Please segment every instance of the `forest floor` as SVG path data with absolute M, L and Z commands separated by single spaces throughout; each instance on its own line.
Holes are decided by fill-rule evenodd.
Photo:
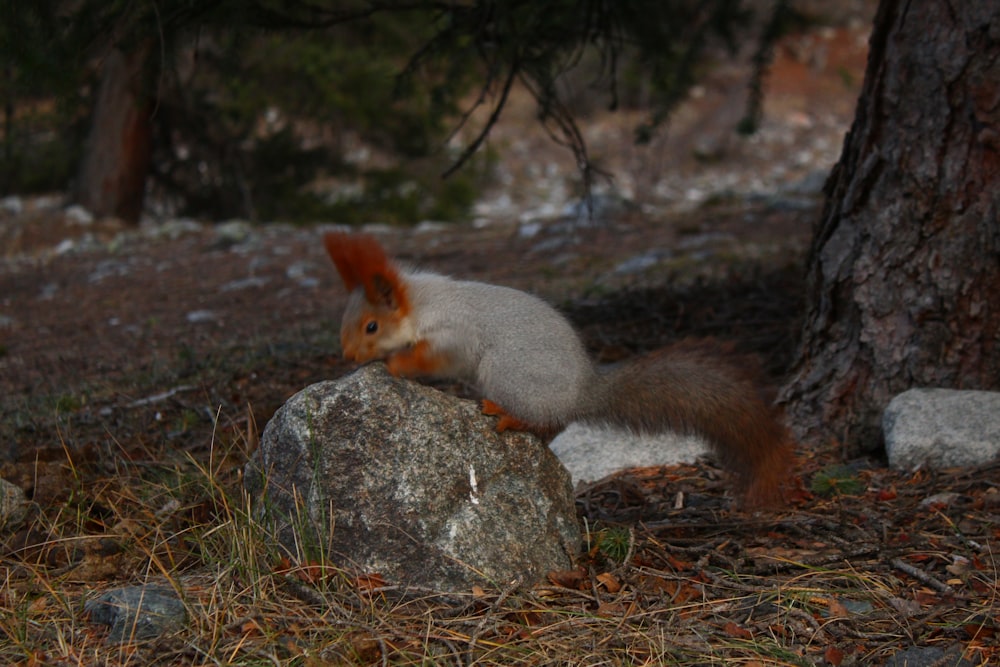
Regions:
M 171 220 L 129 229 L 112 220 L 93 220 L 38 199 L 0 212 L 0 477 L 26 491 L 29 514 L 0 533 L 0 662 L 17 665 L 260 664 L 832 664 L 993 664 L 1000 627 L 1000 468 L 904 474 L 887 470 L 877 461 L 843 462 L 835 442 L 801 447 L 794 487 L 783 507 L 749 516 L 731 508 L 722 473 L 709 463 L 629 471 L 578 490 L 578 509 L 592 531 L 578 568 L 531 590 L 476 590 L 460 595 L 383 586 L 324 563 L 293 563 L 281 557 L 255 524 L 242 490 L 241 471 L 266 421 L 287 398 L 307 385 L 349 371 L 338 355 L 337 326 L 344 295 L 318 241 L 322 228 Z M 375 230 L 397 257 L 441 272 L 534 290 L 565 308 L 598 358 L 613 360 L 690 336 L 724 338 L 763 359 L 769 384 L 779 385 L 790 369 L 804 296 L 802 266 L 822 194 L 801 184 L 831 166 L 850 120 L 864 62 L 864 28 L 856 26 L 804 36 L 779 53 L 763 140 L 729 139 L 735 86 L 724 76 L 705 86 L 655 152 L 622 148 L 612 166 L 637 205 L 583 222 L 563 216 L 492 214 L 482 224 Z M 182 591 L 189 618 L 183 629 L 156 639 L 113 644 L 82 608 L 97 591 L 159 581 Z M 531 209 L 532 162 L 565 171 L 565 156 L 519 125 L 516 107 L 508 131 L 515 210 Z M 628 145 L 629 125 L 598 114 L 587 127 L 599 152 Z M 646 194 L 656 181 L 669 205 Z

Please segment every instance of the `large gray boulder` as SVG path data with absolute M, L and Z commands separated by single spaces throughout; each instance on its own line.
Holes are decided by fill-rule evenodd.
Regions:
M 493 419 L 482 416 L 476 404 L 388 374 L 383 364 L 369 364 L 348 377 L 309 386 L 288 400 L 265 427 L 259 448 L 247 466 L 245 482 L 261 518 L 273 526 L 281 543 L 301 559 L 326 558 L 352 572 L 377 575 L 394 584 L 445 590 L 464 590 L 474 585 L 506 586 L 515 581 L 527 586 L 543 579 L 548 571 L 569 568 L 581 542 L 569 475 L 557 459 L 536 437 L 521 433 L 496 434 Z
M 919 388 L 906 391 L 894 397 L 883 413 L 883 429 L 888 460 L 892 469 L 911 470 L 921 467 L 938 468 L 981 465 L 1000 455 L 1000 392 Z

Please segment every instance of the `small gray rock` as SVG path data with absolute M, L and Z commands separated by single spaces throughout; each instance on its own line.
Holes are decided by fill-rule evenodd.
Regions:
M 901 470 L 912 470 L 922 466 L 937 468 L 971 466 L 985 463 L 1000 455 L 1000 392 L 951 390 L 947 389 L 912 389 L 895 396 L 883 413 L 883 430 L 890 467 Z
M 894 653 L 885 663 L 885 667 L 937 667 L 941 666 L 956 667 L 973 667 L 977 664 L 963 657 L 961 646 L 956 646 L 946 649 L 935 646 L 926 647 L 912 646 Z
M 189 323 L 197 323 L 216 322 L 219 318 L 218 316 L 214 311 L 202 309 L 204 310 L 196 310 L 188 312 L 185 317 Z
M 4 479 L 0 478 L 0 530 L 15 530 L 27 516 L 28 502 L 24 491 L 17 485 Z
M 163 586 L 150 585 L 126 587 L 110 590 L 86 602 L 84 608 L 93 622 L 111 626 L 108 642 L 119 642 L 148 639 L 179 630 L 183 627 L 187 617 L 186 608 L 173 589 Z
M 481 415 L 476 404 L 388 374 L 383 364 L 375 363 L 339 380 L 311 385 L 288 400 L 265 427 L 259 449 L 246 467 L 245 483 L 262 519 L 272 521 L 280 542 L 300 559 L 324 556 L 350 571 L 378 575 L 395 584 L 445 590 L 467 590 L 473 585 L 534 584 L 550 571 L 570 568 L 581 543 L 569 475 L 549 449 L 535 437 L 522 433 L 495 433 L 494 420 Z

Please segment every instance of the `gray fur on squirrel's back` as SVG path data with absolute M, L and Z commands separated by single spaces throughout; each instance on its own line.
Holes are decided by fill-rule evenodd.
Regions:
M 456 365 L 452 370 L 457 377 L 475 384 L 483 395 L 517 418 L 537 426 L 561 426 L 571 419 L 582 401 L 581 393 L 594 385 L 595 371 L 579 337 L 568 321 L 551 306 L 537 297 L 511 288 L 468 281 L 458 281 L 431 273 L 413 272 L 406 275 L 412 312 L 416 314 L 417 338 L 434 340 L 437 352 L 449 355 Z

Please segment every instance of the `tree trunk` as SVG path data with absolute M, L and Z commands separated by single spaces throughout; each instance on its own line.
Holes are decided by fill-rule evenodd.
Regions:
M 875 20 L 866 75 L 855 118 L 840 159 L 826 185 L 827 204 L 818 223 L 808 261 L 808 308 L 798 360 L 781 396 L 793 428 L 805 442 L 840 442 L 848 456 L 882 447 L 881 413 L 893 395 L 913 386 L 983 389 L 1000 387 L 1000 41 L 1000 2 L 977 0 L 882 0 Z
M 97 216 L 114 216 L 131 223 L 137 223 L 141 214 L 147 173 L 150 167 L 152 151 L 152 130 L 151 115 L 153 107 L 146 70 L 149 48 L 139 48 L 127 55 L 116 49 L 111 52 L 103 64 L 101 80 L 76 187 L 76 201 Z

